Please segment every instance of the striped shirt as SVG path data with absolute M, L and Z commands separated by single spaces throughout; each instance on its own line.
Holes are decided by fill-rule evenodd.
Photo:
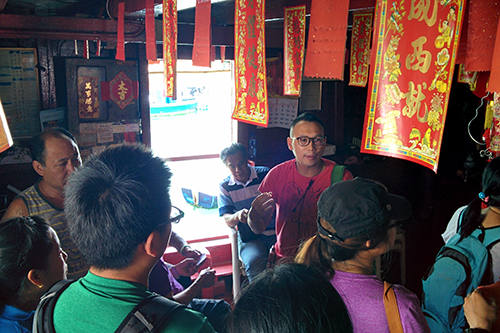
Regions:
M 248 165 L 250 169 L 250 177 L 246 183 L 242 183 L 238 181 L 231 175 L 225 178 L 219 185 L 220 192 L 218 198 L 219 215 L 222 216 L 225 214 L 233 214 L 238 211 L 245 208 L 249 210 L 253 201 L 261 193 L 258 189 L 261 182 L 270 170 L 269 168 L 259 166 L 255 167 Z M 240 222 L 237 226 L 243 241 L 246 238 L 245 235 L 252 238 L 253 233 L 247 225 Z M 274 234 L 275 224 L 273 219 L 269 224 L 263 234 Z
M 30 216 L 35 215 L 45 218 L 56 232 L 60 241 L 62 249 L 66 252 L 68 256 L 66 261 L 68 266 L 68 279 L 76 279 L 85 275 L 89 267 L 78 249 L 71 239 L 67 226 L 65 214 L 63 209 L 59 209 L 50 204 L 42 195 L 38 187 L 39 181 L 36 184 L 26 189 L 19 195 L 23 200 L 27 207 Z

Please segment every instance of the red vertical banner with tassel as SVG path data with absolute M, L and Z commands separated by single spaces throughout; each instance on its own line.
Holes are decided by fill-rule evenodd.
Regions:
M 306 5 L 293 7 L 285 7 L 284 23 L 285 27 L 284 48 L 284 95 L 300 96 L 305 44 L 306 16 Z
M 152 61 L 157 61 L 156 46 L 155 29 L 154 6 L 154 0 L 146 0 L 145 21 L 146 46 L 146 56 L 147 60 Z
M 196 0 L 195 24 L 195 28 L 192 57 L 192 63 L 194 66 L 209 67 L 211 66 L 210 50 L 211 44 L 211 0 Z
M 125 46 L 124 41 L 124 19 L 125 3 L 121 1 L 118 5 L 117 36 L 117 42 L 116 55 L 115 59 L 118 60 L 125 61 L 125 54 L 124 50 Z
M 163 0 L 163 54 L 164 66 L 165 88 L 165 96 L 173 98 L 175 97 L 175 83 L 177 52 L 177 0 Z
M 236 95 L 235 108 L 233 112 L 232 118 L 244 122 L 260 126 L 267 127 L 269 116 L 268 111 L 267 86 L 265 57 L 265 0 L 260 1 L 235 1 L 235 75 Z

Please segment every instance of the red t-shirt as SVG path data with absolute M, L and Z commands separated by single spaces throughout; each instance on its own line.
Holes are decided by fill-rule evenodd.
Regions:
M 317 203 L 322 192 L 331 185 L 331 174 L 335 163 L 329 160 L 323 159 L 326 167 L 321 173 L 313 177 L 305 177 L 298 172 L 296 166 L 295 159 L 284 162 L 274 167 L 263 180 L 259 188 L 259 192 L 272 192 L 276 205 L 276 227 L 277 241 L 275 247 L 276 254 L 278 258 L 285 257 L 294 257 L 301 242 L 313 236 L 317 231 Z M 353 178 L 352 174 L 346 170 L 343 179 L 345 180 Z

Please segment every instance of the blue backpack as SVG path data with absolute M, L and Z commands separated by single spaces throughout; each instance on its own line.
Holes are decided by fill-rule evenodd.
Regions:
M 463 310 L 464 297 L 481 285 L 493 283 L 491 273 L 491 260 L 489 250 L 500 241 L 500 227 L 485 229 L 481 227 L 473 231 L 471 235 L 461 240 L 459 233 L 455 234 L 439 252 L 435 262 L 422 282 L 423 288 L 422 310 L 432 332 L 452 332 L 461 333 L 466 325 L 466 321 Z

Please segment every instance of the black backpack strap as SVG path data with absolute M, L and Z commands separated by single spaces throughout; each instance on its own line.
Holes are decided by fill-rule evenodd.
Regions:
M 122 322 L 115 332 L 116 333 L 127 333 L 150 332 L 158 332 L 163 326 L 163 325 L 177 309 L 185 308 L 185 306 L 174 301 L 157 294 L 153 294 L 142 301 L 138 304 L 133 309 Z
M 63 291 L 71 284 L 76 280 L 61 280 L 53 285 L 41 298 L 36 310 L 34 317 L 33 329 L 33 333 L 55 333 L 53 318 L 53 314 L 56 302 Z

